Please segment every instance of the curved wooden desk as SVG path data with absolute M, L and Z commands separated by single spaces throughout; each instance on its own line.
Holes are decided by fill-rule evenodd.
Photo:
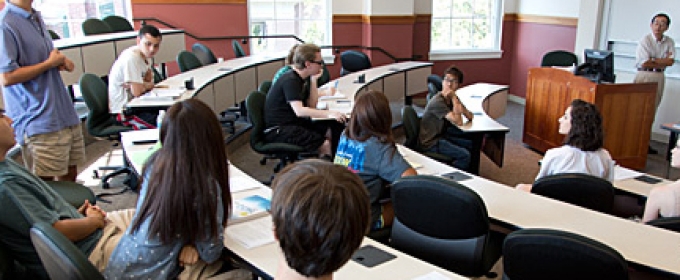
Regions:
M 158 85 L 184 90 L 185 80 L 193 78 L 194 89 L 185 91 L 178 99 L 197 98 L 207 103 L 215 113 L 219 113 L 245 100 L 248 94 L 257 88 L 262 81 L 271 79 L 274 75 L 284 64 L 285 54 L 277 54 L 273 55 L 248 56 L 208 65 L 170 77 Z M 169 107 L 176 101 L 170 98 L 156 98 L 152 96 L 148 96 L 140 98 L 134 98 L 126 106 L 133 109 L 155 109 Z
M 353 101 L 356 95 L 371 90 L 378 90 L 383 92 L 389 100 L 392 114 L 393 124 L 401 123 L 401 109 L 406 103 L 406 98 L 422 92 L 427 89 L 427 76 L 431 74 L 431 68 L 433 64 L 429 62 L 422 62 L 410 61 L 380 66 L 365 70 L 348 74 L 326 84 L 325 88 L 336 85 L 337 95 L 342 95 L 344 98 L 338 98 L 328 99 L 320 98 L 320 101 L 325 101 L 328 105 L 328 109 L 343 112 L 349 114 L 353 106 Z M 359 83 L 357 81 L 360 75 L 365 75 L 365 83 Z
M 371 268 L 363 266 L 351 260 L 334 274 L 334 279 L 411 279 L 431 273 L 435 273 L 448 279 L 467 279 L 467 278 L 448 271 L 422 261 L 365 237 L 362 246 L 370 245 L 396 256 L 396 258 Z M 272 279 L 275 274 L 279 263 L 279 259 L 283 257 L 278 244 L 274 242 L 253 248 L 247 248 L 235 240 L 232 230 L 234 225 L 229 225 L 225 231 L 224 245 L 240 262 L 246 262 L 250 269 L 266 279 Z M 259 195 L 267 198 L 271 197 L 271 189 L 251 177 L 232 164 L 229 167 L 230 185 L 247 185 L 254 188 L 242 191 L 234 192 L 232 186 L 232 201 L 252 195 Z M 145 130 L 125 132 L 121 134 L 123 147 L 127 155 L 131 155 L 137 152 L 143 152 L 149 149 L 153 144 L 134 145 L 133 141 L 144 140 L 154 140 L 158 138 L 158 130 Z M 260 224 L 252 222 L 263 222 L 269 225 L 264 228 L 257 228 L 251 229 L 255 232 L 273 235 L 271 222 L 271 218 L 267 216 L 259 219 L 243 222 L 237 225 L 249 224 L 253 227 Z M 133 163 L 134 170 L 142 170 L 141 162 Z
M 458 182 L 479 194 L 486 206 L 490 218 L 508 227 L 517 229 L 526 228 L 547 228 L 567 231 L 582 235 L 599 241 L 610 246 L 622 254 L 627 261 L 634 264 L 659 270 L 671 274 L 676 278 L 680 275 L 680 252 L 677 248 L 680 243 L 680 234 L 666 230 L 601 213 L 545 197 L 521 191 L 471 174 L 472 179 Z M 419 174 L 439 175 L 455 171 L 456 169 L 428 158 L 405 147 L 398 145 L 399 150 L 409 162 L 414 162 L 421 166 L 417 170 Z

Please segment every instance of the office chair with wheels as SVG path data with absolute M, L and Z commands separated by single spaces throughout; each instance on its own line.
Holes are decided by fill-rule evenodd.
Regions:
M 253 150 L 266 156 L 259 163 L 263 165 L 266 164 L 266 160 L 270 158 L 278 158 L 279 162 L 274 170 L 275 173 L 282 169 L 287 163 L 296 161 L 301 153 L 306 152 L 303 147 L 286 143 L 269 143 L 265 141 L 265 121 L 264 114 L 266 95 L 259 91 L 253 91 L 248 96 L 246 100 L 246 107 L 248 112 L 248 116 L 252 126 L 250 134 L 250 145 Z
M 604 244 L 586 237 L 572 233 L 557 230 L 545 229 L 524 229 L 513 232 L 507 236 L 503 245 L 503 280 L 527 280 L 550 279 L 555 280 L 588 279 L 629 280 L 627 263 L 623 257 L 615 250 Z
M 434 152 L 425 151 L 421 146 L 419 138 L 420 128 L 420 119 L 414 109 L 410 106 L 404 106 L 402 109 L 402 122 L 406 139 L 405 146 L 415 151 L 423 154 L 431 158 L 444 163 L 451 165 L 454 161 L 454 159 L 448 156 Z
M 680 217 L 663 217 L 647 222 L 648 225 L 651 225 L 657 227 L 662 228 L 680 233 Z
M 247 56 L 244 50 L 241 46 L 238 40 L 232 40 L 232 47 L 236 58 Z
M 395 217 L 392 227 L 391 246 L 398 250 L 430 263 L 459 274 L 472 277 L 486 275 L 493 278 L 495 274 L 489 272 L 500 257 L 504 235 L 490 230 L 489 218 L 484 202 L 474 191 L 453 181 L 439 177 L 424 175 L 403 177 L 392 184 L 391 194 Z
M 93 18 L 89 18 L 82 23 L 82 29 L 84 34 L 87 35 L 92 35 L 101 34 L 112 33 L 113 31 L 109 25 L 103 21 L 99 19 Z
M 184 50 L 179 52 L 176 58 L 179 68 L 181 72 L 186 72 L 190 70 L 198 68 L 203 66 L 200 60 L 192 52 L 184 51 Z
M 33 225 L 30 231 L 31 240 L 44 267 L 51 279 L 71 279 L 84 280 L 105 279 L 99 271 L 94 265 L 89 262 L 87 256 L 62 234 L 49 224 L 42 222 L 38 222 Z
M 544 55 L 541 62 L 541 66 L 544 67 L 555 66 L 566 67 L 576 65 L 578 64 L 578 60 L 576 55 L 571 52 L 560 50 L 555 50 L 557 51 L 552 51 L 545 54 Z
M 586 174 L 574 173 L 565 173 L 546 176 L 535 181 L 530 192 L 540 195 L 576 205 L 603 213 L 611 213 L 613 207 L 615 191 L 611 182 L 601 178 Z
M 83 204 L 85 200 L 88 200 L 93 206 L 96 202 L 96 197 L 91 189 L 81 184 L 75 182 L 65 181 L 46 181 L 46 183 L 67 202 L 75 208 L 79 208 Z
M 441 76 L 434 74 L 432 74 L 428 76 L 427 80 L 428 88 L 427 101 L 429 102 L 430 99 L 439 92 L 442 91 L 442 77 L 439 77 Z
M 206 45 L 197 42 L 192 45 L 192 53 L 198 58 L 200 62 L 204 65 L 212 64 L 217 62 L 217 60 L 212 51 Z
M 108 91 L 107 86 L 101 78 L 93 74 L 85 73 L 80 77 L 79 84 L 83 98 L 89 110 L 86 125 L 89 134 L 95 137 L 104 138 L 110 141 L 116 141 L 120 140 L 120 133 L 126 131 L 132 130 L 132 128 L 124 126 L 118 124 L 114 116 L 109 113 L 108 96 Z M 109 188 L 109 179 L 120 174 L 128 174 L 126 184 L 134 190 L 137 186 L 136 177 L 132 169 L 126 165 L 121 167 L 99 167 L 99 170 L 114 170 L 114 172 L 107 174 L 101 178 L 102 188 Z
M 134 31 L 134 29 L 131 23 L 125 18 L 120 16 L 115 15 L 111 15 L 104 18 L 103 17 L 103 21 L 110 27 L 113 32 L 119 32 Z
M 341 65 L 341 70 L 340 75 L 343 76 L 350 73 L 359 71 L 371 68 L 371 63 L 369 57 L 365 53 L 353 50 L 343 51 L 340 55 Z
M 272 82 L 268 80 L 264 80 L 259 86 L 258 89 L 261 93 L 268 94 L 270 87 L 271 89 L 272 83 Z

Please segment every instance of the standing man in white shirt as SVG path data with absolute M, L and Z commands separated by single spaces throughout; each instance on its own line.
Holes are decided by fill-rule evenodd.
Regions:
M 674 64 L 675 50 L 675 44 L 672 38 L 663 35 L 668 29 L 671 21 L 668 15 L 660 12 L 653 17 L 650 25 L 652 32 L 641 39 L 637 47 L 636 54 L 636 65 L 638 71 L 633 83 L 644 83 L 653 82 L 657 83 L 656 106 L 657 110 L 662 99 L 665 83 L 665 77 L 664 72 L 666 68 Z M 658 152 L 650 147 L 649 154 L 655 154 Z
M 157 116 L 156 113 L 146 112 L 141 112 L 136 115 L 125 115 L 125 105 L 132 99 L 140 96 L 154 88 L 152 67 L 153 65 L 152 59 L 159 50 L 162 39 L 161 33 L 155 26 L 149 25 L 145 25 L 139 31 L 136 45 L 125 49 L 113 65 L 109 75 L 109 83 L 108 87 L 109 97 L 109 107 L 110 113 L 117 115 L 117 120 L 124 125 L 133 127 L 136 129 L 155 128 L 154 124 Z

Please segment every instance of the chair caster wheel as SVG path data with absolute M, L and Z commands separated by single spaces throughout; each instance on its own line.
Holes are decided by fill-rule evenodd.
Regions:
M 103 182 L 101 185 L 102 188 L 105 189 L 109 189 L 110 187 L 109 183 L 107 182 Z
M 93 170 L 93 174 L 92 178 L 95 179 L 99 179 L 100 177 L 97 170 Z
M 260 164 L 262 165 L 266 165 L 266 158 L 264 158 L 260 160 Z

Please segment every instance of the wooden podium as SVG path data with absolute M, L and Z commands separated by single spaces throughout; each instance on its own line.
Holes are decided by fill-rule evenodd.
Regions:
M 604 146 L 610 153 L 617 164 L 636 170 L 644 169 L 646 163 L 651 127 L 655 114 L 655 107 L 656 83 L 632 84 L 598 84 L 567 71 L 551 68 L 532 68 L 528 74 L 523 139 L 524 143 L 537 150 L 543 152 L 551 148 L 563 145 L 564 136 L 558 133 L 558 119 L 562 116 L 572 100 L 578 98 L 596 105 L 603 117 L 604 139 Z

